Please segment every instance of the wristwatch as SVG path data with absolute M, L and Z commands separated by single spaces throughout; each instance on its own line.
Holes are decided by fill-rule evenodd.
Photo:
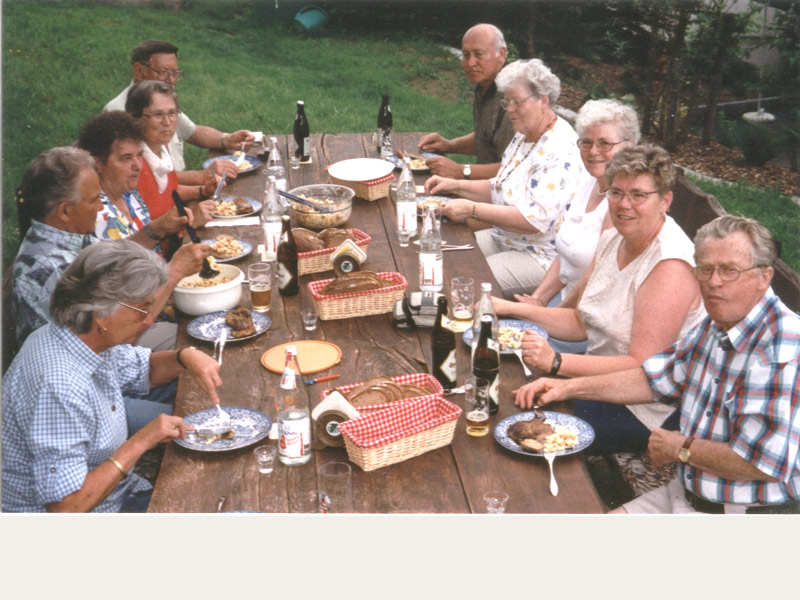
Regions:
M 691 458 L 691 454 L 689 450 L 690 446 L 695 439 L 691 437 L 687 437 L 686 441 L 684 443 L 678 453 L 678 458 L 682 463 L 687 464 Z
M 469 179 L 471 175 L 471 168 L 469 164 L 465 164 L 463 168 L 462 173 L 465 179 Z
M 548 375 L 552 376 L 557 374 L 561 366 L 562 361 L 562 357 L 559 352 L 555 352 L 553 361 L 552 366 L 548 374 Z

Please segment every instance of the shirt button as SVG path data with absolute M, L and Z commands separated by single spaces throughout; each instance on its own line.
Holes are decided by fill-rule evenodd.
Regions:
M 714 381 L 715 384 L 719 384 L 720 383 L 720 379 L 719 378 L 715 378 Z
M 693 479 L 692 478 L 692 475 L 687 473 L 686 475 L 686 479 L 689 480 Z
M 706 411 L 706 416 L 710 417 L 712 414 L 713 413 L 709 410 L 710 411 Z
M 114 405 L 112 405 L 111 410 L 114 411 L 116 410 L 116 406 Z
M 54 468 L 50 468 L 50 473 L 55 473 L 56 471 L 56 469 Z

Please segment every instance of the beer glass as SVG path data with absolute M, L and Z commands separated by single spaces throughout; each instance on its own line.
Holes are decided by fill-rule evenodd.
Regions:
M 248 265 L 248 275 L 251 298 L 252 309 L 257 312 L 264 313 L 269 312 L 271 301 L 271 273 L 272 265 L 269 263 L 259 262 Z
M 349 464 L 341 462 L 330 462 L 320 467 L 318 472 L 319 494 L 319 513 L 353 513 L 353 500 L 352 491 L 351 468 Z
M 488 394 L 489 381 L 483 378 L 470 377 L 464 384 L 465 394 L 466 434 L 477 437 L 488 435 L 489 431 L 489 392 Z
M 459 327 L 459 330 L 463 330 L 472 325 L 473 317 L 474 293 L 474 280 L 469 277 L 453 277 L 450 283 L 450 300 L 453 320 L 464 325 L 463 329 Z

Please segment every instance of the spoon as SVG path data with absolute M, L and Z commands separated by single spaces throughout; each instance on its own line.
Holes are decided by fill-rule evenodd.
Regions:
M 203 258 L 203 267 L 199 274 L 202 279 L 210 279 L 215 277 L 220 274 L 220 271 L 211 268 L 207 258 Z M 187 213 L 184 205 L 177 191 L 173 190 L 172 195 L 174 203 L 180 215 L 186 217 Z M 192 226 L 187 223 L 185 227 L 193 243 L 202 243 Z
M 522 352 L 520 348 L 515 348 L 511 351 L 518 357 L 523 367 L 526 377 L 531 377 L 532 373 L 524 361 L 522 356 Z
M 550 472 L 550 491 L 553 496 L 557 496 L 558 492 L 558 486 L 554 476 L 553 463 L 555 456 L 555 452 L 545 452 L 544 457 L 547 461 L 549 466 Z

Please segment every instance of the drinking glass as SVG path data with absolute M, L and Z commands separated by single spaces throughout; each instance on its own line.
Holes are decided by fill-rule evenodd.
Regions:
M 256 447 L 253 451 L 257 461 L 259 472 L 263 474 L 272 473 L 277 449 L 276 446 L 269 446 L 268 445 Z
M 486 503 L 487 512 L 491 514 L 497 514 L 504 513 L 506 504 L 509 498 L 507 493 L 500 491 L 491 491 L 484 494 L 484 499 Z
M 307 331 L 314 331 L 317 326 L 317 314 L 313 308 L 306 308 L 301 311 L 301 313 L 304 329 Z
M 348 513 L 353 512 L 352 479 L 350 464 L 341 462 L 330 462 L 320 467 L 318 474 L 319 492 L 319 513 Z
M 264 313 L 270 311 L 271 297 L 271 283 L 272 267 L 271 263 L 259 262 L 248 265 L 248 275 L 251 298 L 252 309 L 257 312 Z
M 483 378 L 470 377 L 464 385 L 466 416 L 466 431 L 468 435 L 478 437 L 487 435 L 489 431 L 489 395 L 488 393 L 489 381 Z
M 450 298 L 452 310 L 452 319 L 456 321 L 460 321 L 472 323 L 473 317 L 474 295 L 474 279 L 469 277 L 455 277 L 451 279 L 450 292 Z

